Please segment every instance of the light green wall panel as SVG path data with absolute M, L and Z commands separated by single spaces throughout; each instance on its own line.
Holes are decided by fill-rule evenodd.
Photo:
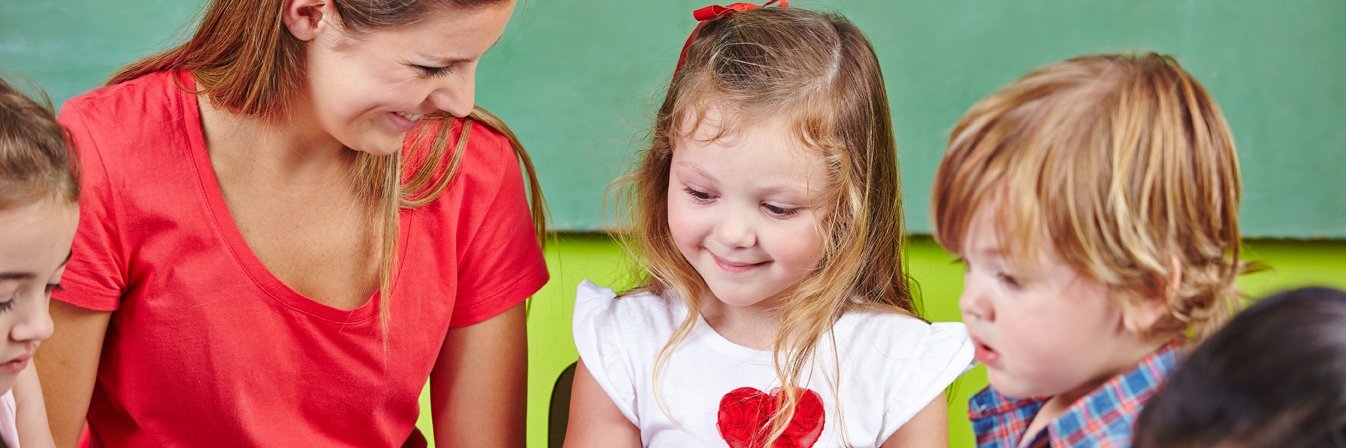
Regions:
M 555 380 L 561 371 L 577 358 L 571 335 L 570 321 L 576 284 L 587 278 L 599 284 L 619 289 L 633 284 L 633 277 L 621 249 L 604 235 L 561 235 L 547 250 L 547 258 L 552 276 L 551 282 L 535 297 L 529 316 L 529 370 L 528 447 L 547 447 L 548 404 Z M 1306 241 L 1254 240 L 1246 243 L 1246 257 L 1264 262 L 1272 270 L 1247 276 L 1240 280 L 1241 287 L 1251 295 L 1259 297 L 1278 290 L 1304 285 L 1325 285 L 1346 289 L 1346 241 Z M 928 237 L 916 237 L 908 247 L 909 270 L 919 284 L 928 318 L 934 321 L 960 321 L 956 303 L 962 287 L 962 268 Z M 973 447 L 971 428 L 966 418 L 966 400 L 987 384 L 984 368 L 977 368 L 960 379 L 955 388 L 949 411 L 949 428 L 952 447 Z M 420 425 L 424 432 L 430 433 L 427 393 L 422 399 L 423 409 Z

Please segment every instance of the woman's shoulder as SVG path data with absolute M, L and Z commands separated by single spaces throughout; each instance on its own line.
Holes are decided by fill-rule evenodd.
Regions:
M 199 121 L 191 91 L 195 87 L 190 76 L 181 71 L 160 71 L 116 84 L 98 88 L 68 100 L 62 107 L 58 120 L 67 131 L 83 163 L 108 169 L 110 173 L 123 173 L 128 180 L 143 175 L 157 176 L 166 170 L 183 169 L 190 159 L 179 157 L 182 153 L 176 151 L 199 143 L 199 125 L 193 128 L 193 121 Z
M 179 71 L 159 71 L 116 84 L 101 87 L 70 99 L 62 107 L 58 120 L 67 130 L 80 152 L 96 152 L 106 165 L 130 166 L 139 164 L 119 161 L 125 159 L 148 161 L 163 156 L 163 148 L 182 147 L 191 144 L 185 123 L 194 118 L 195 108 L 187 109 L 185 100 L 190 97 L 191 77 Z
M 61 113 L 63 118 L 76 113 L 86 120 L 114 120 L 121 122 L 132 120 L 139 122 L 157 115 L 171 114 L 176 111 L 165 108 L 176 100 L 178 93 L 185 91 L 181 72 L 173 71 L 161 71 L 151 73 L 120 83 L 98 87 L 68 100 L 62 106 Z

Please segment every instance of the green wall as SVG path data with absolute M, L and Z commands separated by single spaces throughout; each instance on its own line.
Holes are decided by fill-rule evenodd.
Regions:
M 1346 168 L 1346 57 L 1346 0 L 792 0 L 791 6 L 842 13 L 870 38 L 883 71 L 902 170 L 906 220 L 913 233 L 928 233 L 930 186 L 953 124 L 973 103 L 1035 67 L 1082 54 L 1150 50 L 1173 55 L 1214 95 L 1228 120 L 1238 145 L 1244 185 L 1242 231 L 1246 236 L 1280 238 L 1346 238 L 1346 197 L 1330 181 Z M 481 63 L 478 101 L 506 120 L 533 152 L 559 230 L 594 231 L 606 229 L 599 198 L 645 138 L 684 40 L 694 25 L 690 11 L 714 0 L 563 0 L 523 2 L 497 48 Z
M 1207 87 L 1223 109 L 1237 140 L 1244 184 L 1242 234 L 1275 238 L 1346 238 L 1346 198 L 1330 180 L 1346 169 L 1346 57 L 1346 0 L 794 0 L 792 6 L 840 13 L 849 17 L 869 36 L 882 66 L 903 173 L 906 218 L 914 233 L 928 233 L 930 184 L 952 126 L 973 103 L 1035 67 L 1080 54 L 1142 50 L 1172 54 Z M 534 156 L 557 229 L 583 232 L 607 229 L 600 199 L 608 183 L 620 173 L 645 138 L 683 42 L 694 25 L 690 12 L 711 0 L 519 0 L 515 15 L 500 41 L 479 64 L 477 101 L 510 124 Z M 117 68 L 148 53 L 178 43 L 194 30 L 196 13 L 205 0 L 0 0 L 0 76 L 33 79 L 59 103 L 97 85 Z
M 529 316 L 529 349 L 530 353 L 528 431 L 528 447 L 547 447 L 548 405 L 554 382 L 563 368 L 578 358 L 571 337 L 570 322 L 576 285 L 584 278 L 617 289 L 632 284 L 632 277 L 621 249 L 606 236 L 593 234 L 562 234 L 548 248 L 546 254 L 553 280 L 535 297 Z M 1251 295 L 1262 296 L 1281 289 L 1312 284 L 1333 286 L 1346 289 L 1346 241 L 1312 241 L 1252 240 L 1245 243 L 1246 257 L 1266 263 L 1272 270 L 1247 276 L 1240 281 L 1241 287 Z M 952 263 L 953 257 L 943 251 L 929 237 L 915 237 L 907 249 L 910 271 L 920 285 L 928 318 L 935 321 L 960 321 L 956 300 L 962 289 L 961 267 Z M 957 385 L 949 412 L 949 423 L 952 447 L 970 447 L 974 445 L 966 415 L 966 399 L 987 384 L 984 368 L 977 368 L 963 377 Z M 429 435 L 428 393 L 423 399 L 420 427 Z

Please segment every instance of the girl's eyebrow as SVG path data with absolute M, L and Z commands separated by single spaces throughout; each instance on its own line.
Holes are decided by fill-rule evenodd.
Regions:
M 35 273 L 30 272 L 12 271 L 7 272 L 0 272 L 0 281 L 11 280 L 24 280 L 31 279 L 36 277 Z M 57 269 L 63 267 L 68 263 L 72 256 L 73 252 L 68 252 L 66 257 L 60 265 L 58 265 Z
M 702 169 L 697 165 L 691 162 L 685 161 L 679 161 L 677 165 L 688 169 L 692 171 L 699 176 L 704 177 L 712 181 L 717 179 Z
M 757 193 L 765 196 L 786 195 L 792 197 L 798 196 L 798 199 L 804 199 L 809 197 L 808 191 L 800 191 L 799 189 L 782 185 L 773 185 L 761 189 Z

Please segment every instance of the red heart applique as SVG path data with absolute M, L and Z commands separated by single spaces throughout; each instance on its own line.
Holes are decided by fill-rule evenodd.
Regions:
M 777 389 L 768 394 L 751 387 L 742 387 L 726 393 L 720 402 L 717 423 L 717 427 L 722 437 L 731 448 L 762 448 L 768 429 L 768 420 L 774 414 L 780 391 Z M 809 448 L 814 446 L 821 434 L 825 421 L 825 414 L 822 402 L 818 394 L 812 390 L 804 389 L 792 419 L 785 431 L 775 442 L 772 448 Z

